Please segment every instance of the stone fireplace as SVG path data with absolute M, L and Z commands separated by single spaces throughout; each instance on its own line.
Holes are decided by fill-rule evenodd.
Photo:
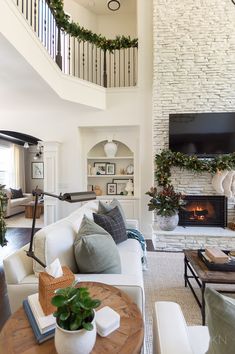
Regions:
M 179 225 L 183 226 L 216 227 L 221 227 L 225 228 L 227 225 L 227 198 L 224 196 L 218 196 L 196 195 L 187 195 L 184 199 L 186 203 L 184 207 L 180 209 L 179 214 Z

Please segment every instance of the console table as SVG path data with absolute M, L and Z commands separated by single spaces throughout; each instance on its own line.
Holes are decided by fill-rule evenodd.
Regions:
M 105 306 L 109 306 L 120 314 L 120 327 L 115 331 L 106 337 L 101 337 L 97 334 L 96 344 L 92 351 L 92 354 L 119 353 L 126 354 L 139 354 L 143 343 L 144 333 L 144 328 L 142 316 L 136 304 L 121 290 L 112 286 L 95 282 L 81 282 L 78 286 L 87 287 L 92 297 L 97 298 L 101 300 L 101 308 Z M 39 345 L 36 341 L 33 332 L 23 308 L 22 307 L 14 313 L 5 324 L 0 334 L 0 348 L 4 348 L 4 352 L 14 354 L 24 354 L 28 353 L 41 354 L 56 354 L 54 343 L 54 338 L 44 342 Z

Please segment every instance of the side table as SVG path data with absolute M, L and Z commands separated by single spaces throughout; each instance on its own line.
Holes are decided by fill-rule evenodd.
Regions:
M 124 354 L 135 354 L 140 353 L 143 342 L 144 334 L 144 328 L 142 316 L 136 304 L 121 290 L 112 286 L 96 282 L 81 282 L 78 286 L 87 287 L 92 297 L 97 298 L 101 300 L 101 305 L 98 309 L 105 306 L 109 306 L 120 314 L 120 327 L 115 331 L 106 337 L 101 337 L 97 334 L 96 344 L 92 351 L 92 354 L 121 353 Z M 41 354 L 56 354 L 54 343 L 54 338 L 44 342 L 39 345 L 36 341 L 34 335 L 23 308 L 21 306 L 8 320 L 4 326 L 0 334 L 0 348 L 4 348 L 4 353 L 30 354 L 28 353 Z

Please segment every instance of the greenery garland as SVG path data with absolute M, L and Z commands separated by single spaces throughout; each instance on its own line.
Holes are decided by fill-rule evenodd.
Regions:
M 122 36 L 116 36 L 116 38 L 112 40 L 110 39 L 106 39 L 104 36 L 95 34 L 95 33 L 80 26 L 74 22 L 70 22 L 70 17 L 65 14 L 63 7 L 63 0 L 48 0 L 50 7 L 54 14 L 57 25 L 64 31 L 69 34 L 73 37 L 75 37 L 80 41 L 87 41 L 91 43 L 104 50 L 107 50 L 111 52 L 116 49 L 129 48 L 134 47 L 138 47 L 138 39 L 131 39 L 129 35 L 128 37 Z
M 227 155 L 219 155 L 212 159 L 200 159 L 194 155 L 190 156 L 179 152 L 174 152 L 170 150 L 163 150 L 160 154 L 156 154 L 155 159 L 156 168 L 155 175 L 156 180 L 159 186 L 164 186 L 170 185 L 171 181 L 170 179 L 171 175 L 171 167 L 175 166 L 180 168 L 185 169 L 196 172 L 208 172 L 214 174 L 219 170 L 228 170 L 235 169 L 235 152 Z

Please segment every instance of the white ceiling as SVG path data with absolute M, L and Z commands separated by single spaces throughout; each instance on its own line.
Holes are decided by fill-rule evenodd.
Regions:
M 84 7 L 98 15 L 110 15 L 119 13 L 120 14 L 128 14 L 128 13 L 132 14 L 136 12 L 136 1 L 138 0 L 120 0 L 120 5 L 121 3 L 120 9 L 117 11 L 112 11 L 108 9 L 107 4 L 107 0 L 75 0 L 78 4 Z

